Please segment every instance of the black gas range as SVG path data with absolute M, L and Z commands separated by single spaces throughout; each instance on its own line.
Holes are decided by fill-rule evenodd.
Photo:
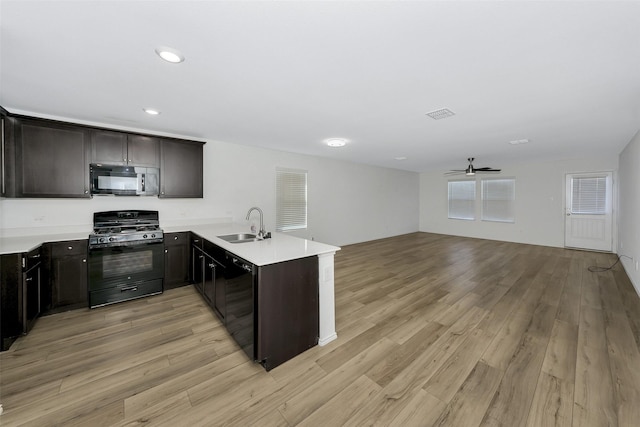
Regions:
M 159 216 L 157 211 L 145 211 L 123 210 L 123 211 L 94 212 L 94 230 L 89 237 L 89 262 L 88 266 L 89 288 L 89 306 L 93 308 L 105 305 L 160 293 L 163 291 L 164 259 L 163 232 L 159 225 Z

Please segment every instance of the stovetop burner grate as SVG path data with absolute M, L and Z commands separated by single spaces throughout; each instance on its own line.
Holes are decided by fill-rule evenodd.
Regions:
M 94 213 L 94 231 L 89 237 L 89 248 L 96 248 L 152 243 L 161 243 L 163 240 L 163 231 L 159 228 L 158 211 L 109 211 Z

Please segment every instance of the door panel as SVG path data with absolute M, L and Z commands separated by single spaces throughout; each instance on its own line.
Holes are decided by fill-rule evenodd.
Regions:
M 566 174 L 565 247 L 604 251 L 612 251 L 612 181 L 612 172 L 600 172 L 600 173 Z

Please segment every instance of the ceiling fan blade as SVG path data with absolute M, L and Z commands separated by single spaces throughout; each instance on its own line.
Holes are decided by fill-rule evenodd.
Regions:
M 461 175 L 465 173 L 465 171 L 463 170 L 459 171 L 452 171 L 444 173 L 444 175 Z
M 498 173 L 502 170 L 498 169 L 493 169 L 477 170 L 476 168 L 475 172 L 482 173 Z
M 474 170 L 479 171 L 485 171 L 496 170 L 490 167 L 482 167 L 480 168 L 474 168 Z

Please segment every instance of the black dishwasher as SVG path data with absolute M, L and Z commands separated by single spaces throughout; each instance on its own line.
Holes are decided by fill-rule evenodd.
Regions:
M 252 264 L 238 257 L 231 253 L 227 252 L 224 272 L 224 276 L 226 281 L 226 314 L 225 318 L 227 330 L 252 361 L 255 360 L 255 354 L 254 343 L 255 339 L 254 318 L 255 309 L 254 288 L 256 277 L 256 267 Z

